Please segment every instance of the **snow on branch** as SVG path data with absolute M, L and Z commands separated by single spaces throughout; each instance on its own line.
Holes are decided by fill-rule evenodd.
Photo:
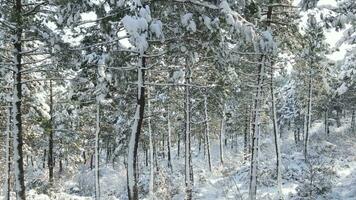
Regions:
M 215 10 L 217 10 L 220 8 L 215 5 L 211 4 L 207 2 L 204 2 L 196 0 L 173 0 L 174 2 L 183 3 L 189 3 L 200 6 L 204 6 L 203 7 Z

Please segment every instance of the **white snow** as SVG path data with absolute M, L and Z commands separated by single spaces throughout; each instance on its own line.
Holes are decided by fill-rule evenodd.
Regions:
M 317 4 L 317 7 L 323 7 L 332 8 L 336 8 L 337 6 L 337 1 L 335 0 L 319 0 Z
M 347 83 L 343 83 L 340 87 L 338 87 L 336 91 L 338 95 L 341 95 L 347 92 L 348 88 L 346 84 Z
M 213 135 L 211 148 L 212 158 L 212 172 L 208 172 L 207 159 L 203 154 L 204 148 L 200 153 L 196 147 L 192 149 L 194 177 L 195 183 L 193 189 L 193 199 L 201 200 L 218 199 L 247 199 L 248 195 L 249 169 L 249 161 L 243 163 L 243 139 L 241 135 L 237 139 L 238 144 L 236 149 L 225 148 L 224 166 L 219 163 L 219 139 Z M 356 149 L 356 140 L 353 135 L 345 134 L 346 127 L 335 128 L 331 127 L 331 137 L 326 137 L 323 132 L 323 123 L 313 123 L 311 131 L 310 154 L 316 154 L 325 161 L 329 159 L 334 159 L 334 169 L 336 173 L 333 179 L 334 185 L 330 191 L 323 195 L 324 199 L 347 200 L 354 200 L 356 196 L 356 190 L 354 186 L 356 182 L 356 153 L 349 150 Z M 281 139 L 283 170 L 282 189 L 285 199 L 293 200 L 298 199 L 298 191 L 305 182 L 305 174 L 307 169 L 300 146 L 295 144 L 292 132 L 284 132 L 285 136 Z M 177 145 L 173 144 L 172 149 L 174 170 L 172 173 L 167 167 L 167 162 L 159 155 L 159 172 L 155 172 L 155 195 L 157 199 L 184 199 L 184 156 L 177 157 Z M 260 142 L 260 155 L 257 199 L 276 199 L 277 192 L 275 178 L 273 174 L 275 161 L 271 135 L 267 133 L 263 133 Z M 66 180 L 62 184 L 65 190 L 53 193 L 51 198 L 43 194 L 39 194 L 33 190 L 27 192 L 30 200 L 48 199 L 58 200 L 62 199 L 85 200 L 92 200 L 94 196 L 86 195 L 80 196 L 74 193 L 70 194 L 69 191 L 91 191 L 94 187 L 94 172 L 85 168 L 75 176 Z M 121 159 L 114 168 L 111 164 L 100 166 L 100 183 L 102 187 L 102 198 L 112 200 L 127 199 L 126 182 L 126 169 Z M 146 169 L 141 171 L 139 183 L 144 191 L 148 193 L 150 173 L 144 162 L 144 155 L 139 153 L 139 169 Z M 193 141 L 192 146 L 197 147 L 198 143 Z M 168 194 L 173 196 L 160 196 Z
M 145 5 L 147 6 L 141 8 L 139 12 L 139 16 L 145 19 L 147 21 L 145 22 L 149 22 L 153 19 L 151 19 L 151 14 L 150 9 L 148 5 Z
M 126 15 L 122 20 L 124 26 L 127 32 L 132 35 L 137 35 L 142 32 L 148 29 L 148 25 L 147 21 L 143 18 L 134 17 L 132 16 Z
M 164 39 L 164 35 L 162 29 L 162 22 L 159 20 L 153 20 L 150 25 L 150 30 L 153 34 L 154 32 L 155 37 L 159 39 Z
M 193 19 L 193 14 L 191 13 L 187 13 L 182 16 L 181 17 L 181 22 L 183 26 L 187 28 L 187 30 L 191 31 L 192 32 L 196 32 L 196 24 Z

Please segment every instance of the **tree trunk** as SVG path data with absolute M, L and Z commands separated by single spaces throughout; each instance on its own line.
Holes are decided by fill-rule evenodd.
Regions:
M 351 125 L 351 129 L 352 133 L 355 133 L 356 129 L 356 117 L 355 108 L 352 109 Z
M 86 165 L 87 160 L 86 159 L 86 155 L 85 151 L 83 151 L 82 156 L 84 161 L 84 165 Z
M 247 105 L 246 108 L 246 114 L 245 119 L 244 136 L 244 162 L 246 161 L 249 153 L 248 151 L 249 145 L 248 137 L 249 133 L 249 110 Z
M 178 159 L 180 155 L 180 148 L 181 144 L 180 146 L 181 140 L 181 134 L 182 133 L 178 132 L 178 136 L 176 137 L 178 137 L 177 146 L 177 155 Z
M 294 136 L 295 144 L 299 143 L 298 142 L 297 133 L 297 129 L 294 129 Z
M 105 143 L 105 149 L 106 153 L 105 158 L 105 164 L 107 165 L 109 161 L 110 157 L 109 159 L 110 154 L 110 150 L 109 139 L 106 139 L 106 142 L 104 139 Z
M 151 102 L 150 89 L 148 85 L 147 88 L 147 105 L 148 117 L 147 121 L 148 125 L 149 141 L 149 148 L 150 156 L 149 154 L 150 160 L 150 173 L 149 192 L 149 196 L 152 197 L 153 197 L 154 185 L 154 155 L 153 140 L 151 122 L 151 114 L 152 116 L 151 109 Z M 150 73 L 149 76 L 150 78 Z
M 232 134 L 230 134 L 231 141 L 230 145 L 231 151 L 234 147 L 234 135 Z
M 304 154 L 305 160 L 307 160 L 308 152 L 307 153 L 308 148 L 308 144 L 309 134 L 311 125 L 311 121 L 312 103 L 312 79 L 311 70 L 309 76 L 308 93 L 308 98 L 307 115 L 306 128 L 305 139 Z
M 163 158 L 164 160 L 165 158 L 165 132 L 162 132 L 162 143 L 161 148 L 162 146 L 161 150 Z
M 137 70 L 138 77 L 137 86 L 138 91 L 137 94 L 137 102 L 133 125 L 132 126 L 132 130 L 128 150 L 128 175 L 127 173 L 128 179 L 128 196 L 130 200 L 138 200 L 139 196 L 138 195 L 138 187 L 137 182 L 138 184 L 137 163 L 137 155 L 139 139 L 140 134 L 144 115 L 145 97 L 144 77 L 146 65 L 145 57 L 140 57 L 140 64 Z
M 49 182 L 51 187 L 53 186 L 53 171 L 54 167 L 53 162 L 53 129 L 54 131 L 53 124 L 53 89 L 52 80 L 50 80 L 50 113 L 49 130 L 48 149 L 48 158 L 47 163 L 48 161 L 49 178 Z
M 95 141 L 95 199 L 98 200 L 100 199 L 100 188 L 99 171 L 99 163 L 100 165 L 99 158 L 99 143 L 100 125 L 100 103 L 98 100 L 96 107 L 96 122 Z
M 93 168 L 93 164 L 94 156 L 95 155 L 91 154 L 90 159 L 90 170 L 94 169 Z
M 149 165 L 149 151 L 147 147 L 144 148 L 145 154 L 145 166 L 148 167 Z
M 283 199 L 282 187 L 281 182 L 281 161 L 280 144 L 278 132 L 277 116 L 276 111 L 275 100 L 276 102 L 274 91 L 274 82 L 273 78 L 274 76 L 273 69 L 273 65 L 270 65 L 271 69 L 270 88 L 271 93 L 272 109 L 272 113 L 273 129 L 275 146 L 276 156 L 276 163 L 277 183 L 278 199 Z
M 170 168 L 171 172 L 173 172 L 173 168 L 171 158 L 171 130 L 170 115 L 170 111 L 168 107 L 167 124 L 168 122 L 168 138 L 167 142 L 168 150 L 167 154 L 168 160 L 168 167 Z
M 152 135 L 153 145 L 153 149 L 154 155 L 153 153 L 154 159 L 154 163 L 156 167 L 156 171 L 158 172 L 159 171 L 158 160 L 157 156 L 158 158 L 157 143 L 155 139 L 154 135 Z
M 4 185 L 5 191 L 5 195 L 4 200 L 10 200 L 10 196 L 11 174 L 11 166 L 10 151 L 11 153 L 10 139 L 11 129 L 10 131 L 11 123 L 11 107 L 8 107 L 7 111 L 7 115 L 6 134 L 6 160 L 5 164 L 6 168 L 6 172 L 5 187 Z
M 225 115 L 223 112 L 223 118 L 221 119 L 220 126 L 220 133 L 219 137 L 220 141 L 220 149 L 219 153 L 220 157 L 220 163 L 223 164 L 224 156 L 224 142 L 225 126 Z
M 188 60 L 186 57 L 186 62 L 185 79 L 186 77 L 185 84 L 186 82 L 185 91 L 185 178 L 186 194 L 186 198 L 187 200 L 191 200 L 192 198 L 192 191 L 191 170 L 191 158 L 190 139 L 191 135 L 190 134 L 190 89 L 189 85 L 190 83 L 190 70 L 188 64 Z
M 260 107 L 263 84 L 264 68 L 265 56 L 261 56 L 261 63 L 258 67 L 257 82 L 257 89 L 254 102 L 254 107 L 252 121 L 252 130 L 251 157 L 250 175 L 249 192 L 249 199 L 252 200 L 256 200 L 257 186 L 257 166 L 258 158 L 257 160 L 258 154 L 258 144 L 260 128 Z
M 250 104 L 249 117 L 249 125 L 248 140 L 249 141 L 248 144 L 248 155 L 251 156 L 252 150 L 252 143 L 253 127 L 253 117 L 254 119 L 253 114 L 254 112 L 252 107 Z
M 13 119 L 13 154 L 15 177 L 15 182 L 16 186 L 15 188 L 16 196 L 17 200 L 26 200 L 25 189 L 24 177 L 23 158 L 23 150 L 22 111 L 22 40 L 23 27 L 22 8 L 22 0 L 16 0 L 14 3 L 14 22 L 16 25 L 16 31 L 15 35 L 16 39 L 14 43 L 14 49 L 15 47 L 14 55 L 15 59 L 14 74 L 13 76 L 14 80 L 14 85 L 12 105 Z
M 202 138 L 200 134 L 198 136 L 198 148 L 199 154 L 201 152 L 202 140 Z M 200 130 L 199 131 L 200 133 Z
M 47 150 L 45 148 L 44 150 L 43 157 L 43 161 L 42 168 L 45 169 L 46 163 Z
M 325 133 L 328 137 L 329 135 L 329 122 L 328 117 L 329 119 L 328 113 L 328 109 L 326 109 L 324 113 L 324 121 Z
M 342 116 L 341 112 L 342 114 L 342 109 L 338 107 L 336 111 L 337 111 L 336 121 L 338 129 L 340 126 L 341 128 L 341 114 Z
M 207 157 L 208 161 L 209 171 L 212 171 L 211 157 L 210 150 L 210 140 L 209 135 L 210 131 L 209 128 L 209 124 L 208 107 L 207 96 L 208 95 L 204 94 L 204 107 L 205 121 L 204 119 L 205 125 L 205 137 L 207 152 Z
M 63 172 L 63 165 L 62 158 L 60 158 L 59 163 L 59 174 L 61 175 Z

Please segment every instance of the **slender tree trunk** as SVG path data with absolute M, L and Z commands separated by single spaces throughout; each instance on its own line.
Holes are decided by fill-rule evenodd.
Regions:
M 337 111 L 336 122 L 338 128 L 341 127 L 341 117 L 342 113 L 341 115 L 342 111 L 340 107 L 338 107 L 336 111 Z
M 235 135 L 231 134 L 230 135 L 231 140 L 229 141 L 231 141 L 230 146 L 231 149 L 235 148 L 234 147 L 234 136 Z
M 150 164 L 150 174 L 149 191 L 149 195 L 152 199 L 153 196 L 154 186 L 154 155 L 153 140 L 151 122 L 151 114 L 152 116 L 151 109 L 151 100 L 150 91 L 151 93 L 149 86 L 147 86 L 147 102 L 148 120 L 147 118 L 148 126 L 149 140 Z M 149 76 L 150 78 L 150 73 Z
M 163 158 L 164 160 L 165 158 L 165 132 L 162 132 L 162 143 L 161 148 L 162 146 L 161 150 Z
M 355 133 L 356 129 L 356 117 L 355 108 L 352 109 L 351 125 L 351 129 L 352 133 Z
M 273 65 L 270 65 L 271 69 L 270 88 L 271 93 L 272 109 L 272 113 L 273 129 L 275 146 L 276 156 L 276 163 L 277 183 L 278 199 L 283 199 L 282 187 L 281 182 L 281 161 L 280 144 L 278 130 L 277 118 L 276 111 L 275 100 L 276 102 L 274 91 L 274 83 L 273 76 L 274 78 L 273 69 Z
M 108 164 L 110 159 L 111 153 L 111 148 L 110 141 L 111 140 L 107 139 L 106 146 L 106 166 Z M 146 149 L 147 151 L 147 148 Z
M 146 146 L 144 149 L 145 153 L 145 166 L 148 167 L 149 165 L 149 150 Z
M 328 137 L 329 135 L 329 122 L 328 117 L 329 119 L 328 113 L 328 109 L 326 109 L 324 115 L 324 119 L 325 133 Z
M 244 136 L 244 163 L 247 159 L 248 155 L 249 142 L 248 140 L 249 136 L 248 138 L 249 130 L 249 110 L 247 106 L 246 107 L 246 114 L 245 119 Z
M 95 199 L 98 200 L 100 199 L 100 188 L 99 171 L 99 163 L 100 165 L 99 158 L 99 143 L 100 125 L 100 103 L 98 100 L 96 107 L 96 122 L 95 141 Z
M 83 151 L 82 156 L 84 161 L 84 165 L 86 165 L 87 160 L 86 159 L 86 155 L 85 151 Z
M 249 117 L 249 126 L 248 141 L 249 141 L 248 146 L 248 155 L 251 156 L 252 150 L 253 129 L 253 122 L 254 118 L 253 114 L 254 112 L 252 107 L 250 104 Z M 252 100 L 253 102 L 253 99 Z
M 258 156 L 258 144 L 260 128 L 260 106 L 262 93 L 263 85 L 264 68 L 265 56 L 261 56 L 261 63 L 263 63 L 258 66 L 257 83 L 257 89 L 255 98 L 254 103 L 253 117 L 252 124 L 252 131 L 251 158 L 250 174 L 249 193 L 249 200 L 256 200 L 257 186 L 257 172 L 258 166 L 257 168 Z
M 178 159 L 180 155 L 180 148 L 181 144 L 180 146 L 181 142 L 181 134 L 182 133 L 178 132 L 178 136 L 176 137 L 178 137 L 177 146 L 177 155 Z
M 208 107 L 207 96 L 208 95 L 204 94 L 204 110 L 205 118 L 204 123 L 205 121 L 205 137 L 207 152 L 207 157 L 208 161 L 209 171 L 212 171 L 211 157 L 210 150 L 210 140 L 209 136 L 210 132 L 209 128 L 209 124 Z
M 60 158 L 59 163 L 59 174 L 62 174 L 63 172 L 63 165 L 62 158 Z
M 190 95 L 190 89 L 189 85 L 190 83 L 190 70 L 188 64 L 188 59 L 186 58 L 186 74 L 185 99 L 185 178 L 186 194 L 186 198 L 187 200 L 191 200 L 192 198 L 192 189 L 191 172 L 191 168 L 190 164 L 191 164 L 190 160 L 191 156 L 190 141 Z
M 52 80 L 50 80 L 50 113 L 49 130 L 48 149 L 48 158 L 47 163 L 48 161 L 49 178 L 49 182 L 52 188 L 53 184 L 53 171 L 54 167 L 53 162 L 53 125 L 53 89 Z
M 90 159 L 90 170 L 94 169 L 93 168 L 93 164 L 94 156 L 95 155 L 91 154 Z
M 47 150 L 45 149 L 44 148 L 43 159 L 42 168 L 45 169 L 46 163 Z
M 305 139 L 305 137 L 307 129 L 307 125 L 308 117 L 307 118 L 308 115 L 306 111 L 304 114 L 303 128 L 302 137 L 304 141 Z
M 26 200 L 25 189 L 24 177 L 23 158 L 23 150 L 22 111 L 22 52 L 22 35 L 23 31 L 22 4 L 22 0 L 16 0 L 14 3 L 14 21 L 16 25 L 16 31 L 15 35 L 16 39 L 14 43 L 14 47 L 15 49 L 14 54 L 16 66 L 15 64 L 14 69 L 14 85 L 12 105 L 13 119 L 13 154 L 15 177 L 15 182 L 16 186 L 15 188 L 16 196 L 17 200 Z
M 10 200 L 10 196 L 11 174 L 11 163 L 10 154 L 11 150 L 10 139 L 11 129 L 10 131 L 11 123 L 11 107 L 8 107 L 7 111 L 7 115 L 6 134 L 6 160 L 5 164 L 6 168 L 6 175 L 4 189 L 5 187 L 5 195 L 4 200 Z
M 220 138 L 219 136 L 220 140 L 220 163 L 223 164 L 224 158 L 224 146 L 225 130 L 225 112 L 223 109 L 223 114 L 222 114 L 223 116 L 221 120 L 220 127 Z
M 170 168 L 171 172 L 173 172 L 173 168 L 171 158 L 171 130 L 170 115 L 170 111 L 168 107 L 167 124 L 168 122 L 168 138 L 167 142 L 168 150 L 167 154 L 168 160 L 168 167 Z
M 198 136 L 198 148 L 199 154 L 201 152 L 202 140 L 202 138 L 200 134 Z M 199 130 L 199 132 L 200 132 L 200 131 Z
M 295 144 L 299 143 L 298 142 L 297 133 L 297 129 L 294 129 L 294 136 Z
M 130 139 L 129 143 L 128 156 L 128 196 L 130 200 L 138 200 L 139 196 L 138 192 L 138 188 L 137 159 L 137 155 L 139 138 L 141 131 L 142 124 L 144 115 L 145 97 L 144 77 L 146 65 L 145 57 L 140 57 L 140 65 L 138 69 L 137 68 L 138 76 L 137 86 L 138 88 L 137 99 L 136 112 L 135 110 L 134 122 L 132 126 L 132 130 Z
M 308 98 L 307 115 L 306 128 L 305 139 L 304 154 L 305 160 L 307 160 L 308 152 L 307 153 L 308 148 L 309 132 L 310 132 L 311 122 L 312 103 L 312 79 L 311 70 L 309 76 L 308 93 Z
M 158 160 L 158 155 L 157 151 L 158 153 L 157 147 L 157 143 L 155 139 L 154 135 L 152 135 L 153 144 L 153 148 L 154 156 L 153 154 L 154 158 L 154 161 L 156 168 L 157 173 L 159 171 Z

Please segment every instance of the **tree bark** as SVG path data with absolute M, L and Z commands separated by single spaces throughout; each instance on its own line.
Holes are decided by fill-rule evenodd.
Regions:
M 248 138 L 249 132 L 249 110 L 247 105 L 246 107 L 245 119 L 244 136 L 244 162 L 246 161 L 249 153 L 248 147 L 249 149 L 249 142 Z
M 181 134 L 179 131 L 177 137 L 178 137 L 177 140 L 178 140 L 177 143 L 177 156 L 179 159 L 180 155 L 180 148 L 181 144 L 180 146 L 181 142 Z
M 224 146 L 225 130 L 225 111 L 224 109 L 226 108 L 223 108 L 223 111 L 222 116 L 223 114 L 220 124 L 220 150 L 219 154 L 220 152 L 220 163 L 223 164 L 224 160 Z
M 53 162 L 53 129 L 54 131 L 53 124 L 53 89 L 52 80 L 50 80 L 50 112 L 49 129 L 48 148 L 48 158 L 47 163 L 48 161 L 49 178 L 49 182 L 51 187 L 53 186 L 53 171 L 54 167 Z
M 140 64 L 137 70 L 138 79 L 137 84 L 138 91 L 137 94 L 137 102 L 134 120 L 132 127 L 131 137 L 130 137 L 128 153 L 128 196 L 130 200 L 138 200 L 139 196 L 138 192 L 138 188 L 137 159 L 137 155 L 139 139 L 140 134 L 144 115 L 145 99 L 145 91 L 144 82 L 146 63 L 145 57 L 140 57 Z
M 23 28 L 22 5 L 22 0 L 16 0 L 14 3 L 14 9 L 13 13 L 15 20 L 16 28 L 15 32 L 16 39 L 14 43 L 15 52 L 14 53 L 16 66 L 15 64 L 14 69 L 14 85 L 12 105 L 13 119 L 13 147 L 14 145 L 13 153 L 15 176 L 15 182 L 16 186 L 15 188 L 16 196 L 17 200 L 26 200 L 25 189 L 24 177 L 23 158 L 23 144 L 22 113 L 22 52 L 22 38 Z
M 325 133 L 328 137 L 329 135 L 329 121 L 328 117 L 329 119 L 328 113 L 328 109 L 325 109 L 324 115 L 324 119 Z
M 263 81 L 265 56 L 261 56 L 261 63 L 258 67 L 257 82 L 257 89 L 254 102 L 254 107 L 252 121 L 252 130 L 251 157 L 250 174 L 249 193 L 249 199 L 252 200 L 256 200 L 257 186 L 257 166 L 258 158 L 257 160 L 258 154 L 258 142 L 260 133 L 260 107 L 263 84 Z
M 352 133 L 355 133 L 356 129 L 356 117 L 355 108 L 352 109 L 351 125 L 351 129 Z
M 168 167 L 170 168 L 171 172 L 173 172 L 173 168 L 171 158 L 171 130 L 170 115 L 170 111 L 168 107 L 167 124 L 168 122 L 168 135 L 167 142 L 168 150 L 167 154 L 168 162 Z
M 210 150 L 210 140 L 209 136 L 210 132 L 209 128 L 209 124 L 208 107 L 207 96 L 208 95 L 204 94 L 204 107 L 205 121 L 204 119 L 205 125 L 205 138 L 207 153 L 207 157 L 208 161 L 209 171 L 212 171 L 211 157 Z
M 336 110 L 337 112 L 336 121 L 338 129 L 340 126 L 341 128 L 341 114 L 342 116 L 341 112 L 342 114 L 342 109 L 339 107 L 338 106 Z
M 11 162 L 10 155 L 11 149 L 10 140 L 11 134 L 10 130 L 11 124 L 11 107 L 8 107 L 7 111 L 7 115 L 6 134 L 6 163 L 5 161 L 6 170 L 5 187 L 4 185 L 5 191 L 5 195 L 4 200 L 10 200 L 10 194 L 11 176 Z
M 84 166 L 86 164 L 87 160 L 86 159 L 86 155 L 85 151 L 83 151 L 82 156 L 82 157 L 84 161 Z
M 90 159 L 90 170 L 94 169 L 93 168 L 93 164 L 94 156 L 95 155 L 91 154 Z
M 151 197 L 153 196 L 154 186 L 154 155 L 153 140 L 151 122 L 151 114 L 152 116 L 151 109 L 151 102 L 150 89 L 148 85 L 147 88 L 147 105 L 148 117 L 147 121 L 148 125 L 149 141 L 149 148 L 150 156 L 149 154 L 150 160 L 150 173 L 149 192 L 149 196 Z M 149 75 L 150 77 L 150 74 Z
M 281 182 L 281 161 L 280 144 L 278 130 L 277 118 L 275 102 L 274 85 L 274 81 L 273 76 L 274 78 L 273 69 L 273 65 L 270 66 L 271 70 L 270 87 L 271 94 L 272 108 L 272 113 L 273 129 L 275 146 L 276 156 L 276 164 L 277 182 L 278 199 L 283 199 L 282 187 Z
M 312 100 L 312 81 L 311 68 L 310 70 L 308 88 L 308 98 L 307 115 L 306 128 L 305 139 L 304 154 L 305 160 L 307 160 L 308 152 L 308 145 L 309 135 L 311 124 Z
M 191 170 L 191 156 L 190 141 L 191 137 L 190 132 L 190 102 L 191 104 L 190 97 L 190 86 L 189 88 L 190 80 L 190 70 L 188 64 L 188 58 L 186 58 L 185 83 L 186 81 L 185 92 L 185 178 L 186 194 L 186 198 L 187 200 L 191 200 L 192 198 L 192 191 Z
M 46 163 L 47 151 L 48 150 L 44 149 L 43 157 L 43 161 L 42 168 L 45 169 Z
M 100 162 L 99 161 L 99 143 L 100 125 L 100 103 L 98 100 L 96 107 L 96 122 L 95 141 L 95 198 L 96 200 L 100 200 L 100 188 L 99 171 L 99 166 Z

